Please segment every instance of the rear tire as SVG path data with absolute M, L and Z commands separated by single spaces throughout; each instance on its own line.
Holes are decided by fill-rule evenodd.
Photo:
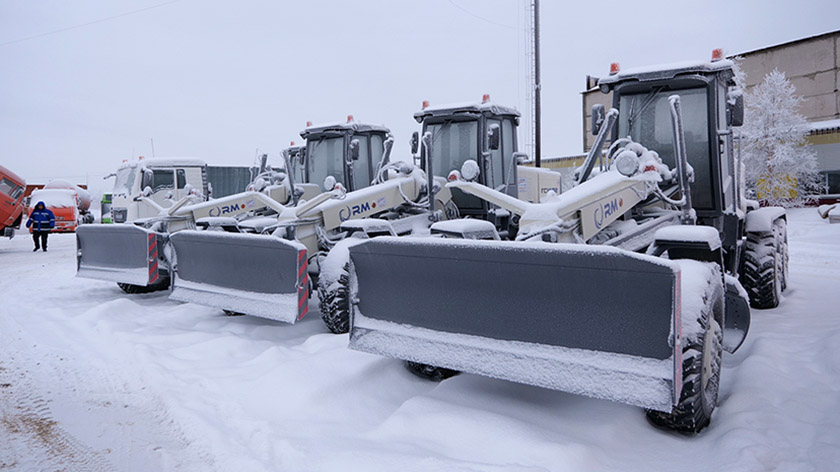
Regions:
M 343 266 L 342 272 L 337 282 L 329 282 L 321 278 L 318 283 L 319 301 L 319 308 L 321 312 L 324 323 L 332 333 L 339 334 L 344 334 L 349 332 L 350 311 L 350 296 L 349 283 L 350 277 L 349 270 L 349 262 Z M 323 286 L 327 283 L 330 283 L 330 287 Z
M 780 275 L 781 289 L 782 293 L 786 290 L 787 286 L 789 259 L 787 229 L 786 220 L 782 219 L 779 219 L 774 222 L 774 232 L 776 235 L 778 243 L 778 251 L 781 261 L 781 271 Z
M 117 285 L 127 294 L 138 294 L 149 293 L 169 289 L 169 279 L 167 278 L 154 284 L 145 286 L 117 282 Z
M 724 308 L 723 288 L 720 283 L 713 281 L 709 286 L 704 296 L 704 309 L 697 322 L 701 325 L 703 335 L 698 339 L 686 339 L 683 349 L 683 362 L 682 389 L 679 403 L 668 413 L 650 410 L 647 413 L 648 419 L 655 425 L 686 434 L 696 434 L 708 425 L 716 405 L 720 380 L 722 349 L 722 330 L 716 318 L 722 316 Z
M 419 363 L 409 361 L 405 361 L 405 365 L 408 370 L 419 377 L 429 380 L 439 382 L 459 374 L 460 372 L 450 369 Z
M 744 253 L 744 263 L 742 268 L 741 283 L 749 295 L 750 304 L 753 308 L 764 309 L 774 308 L 778 306 L 782 291 L 785 287 L 787 282 L 787 262 L 788 258 L 786 224 L 780 219 L 774 222 L 773 229 L 769 232 L 762 232 L 748 233 Z

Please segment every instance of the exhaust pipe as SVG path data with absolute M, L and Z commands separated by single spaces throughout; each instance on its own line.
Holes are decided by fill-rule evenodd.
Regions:
M 692 206 L 688 173 L 689 166 L 687 160 L 683 123 L 681 111 L 681 104 L 679 95 L 670 95 L 669 99 L 674 135 L 675 157 L 679 179 L 680 191 L 682 195 L 682 203 L 681 207 L 682 215 L 681 219 L 683 224 L 695 224 L 695 218 L 692 212 Z
M 434 187 L 434 177 L 431 148 L 432 144 L 432 133 L 428 131 L 423 134 L 423 140 L 426 162 L 426 170 L 428 183 L 427 184 L 428 189 L 427 190 L 429 201 L 429 210 L 431 214 L 430 218 L 434 218 L 434 198 L 435 194 Z

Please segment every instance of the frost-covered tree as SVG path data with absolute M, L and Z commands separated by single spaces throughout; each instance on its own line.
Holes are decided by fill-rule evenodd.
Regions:
M 806 145 L 805 138 L 808 132 L 806 119 L 796 110 L 803 99 L 795 94 L 795 88 L 781 71 L 775 70 L 765 76 L 765 80 L 746 95 L 745 121 L 741 131 L 743 148 L 742 152 L 747 188 L 753 189 L 757 197 L 773 205 L 787 206 L 800 203 L 804 197 L 815 192 L 817 185 L 817 167 L 815 153 Z

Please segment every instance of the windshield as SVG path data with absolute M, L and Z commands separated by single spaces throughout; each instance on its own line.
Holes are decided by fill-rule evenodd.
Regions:
M 344 139 L 342 135 L 335 137 L 323 137 L 317 140 L 311 140 L 307 142 L 307 154 L 309 182 L 321 186 L 327 176 L 333 176 L 339 184 L 340 183 L 346 187 L 346 183 L 344 177 L 344 165 L 343 161 L 344 151 Z
M 478 132 L 479 124 L 477 120 L 467 121 L 447 121 L 440 123 L 427 125 L 426 131 L 432 132 L 432 156 L 435 175 L 447 177 L 452 170 L 460 170 L 464 162 L 470 159 L 479 162 L 479 149 Z M 460 210 L 479 210 L 483 208 L 483 201 L 475 196 L 456 189 L 453 193 L 453 199 Z M 482 176 L 479 181 L 483 181 L 486 177 Z
M 446 177 L 453 170 L 460 170 L 465 160 L 472 159 L 478 162 L 478 120 L 468 121 L 447 121 L 443 123 L 429 124 L 426 130 L 432 133 L 432 157 L 434 161 L 434 171 L 436 175 Z
M 23 187 L 12 181 L 4 177 L 5 178 L 0 179 L 0 192 L 1 192 L 9 196 L 14 200 L 17 200 L 23 192 Z
M 137 172 L 137 166 L 129 166 L 121 169 L 117 171 L 114 186 L 113 195 L 130 195 L 132 191 Z
M 676 167 L 674 152 L 673 127 L 671 119 L 668 97 L 675 94 L 680 96 L 687 157 L 696 174 L 691 189 L 693 207 L 697 209 L 712 209 L 714 203 L 712 197 L 711 161 L 710 156 L 707 92 L 705 88 L 663 91 L 658 87 L 651 91 L 634 94 L 621 95 L 620 100 L 619 137 L 630 136 L 633 140 L 658 153 L 664 163 L 672 169 Z

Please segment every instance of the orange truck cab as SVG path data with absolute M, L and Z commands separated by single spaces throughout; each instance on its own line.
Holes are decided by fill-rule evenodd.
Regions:
M 68 189 L 41 189 L 33 192 L 30 197 L 29 215 L 31 214 L 38 202 L 44 202 L 46 208 L 53 212 L 55 219 L 55 226 L 52 232 L 74 232 L 79 224 L 78 199 L 76 192 Z
M 24 192 L 26 185 L 25 180 L 4 167 L 0 165 L 0 236 L 12 238 L 16 229 L 20 228 L 24 207 L 23 202 Z

